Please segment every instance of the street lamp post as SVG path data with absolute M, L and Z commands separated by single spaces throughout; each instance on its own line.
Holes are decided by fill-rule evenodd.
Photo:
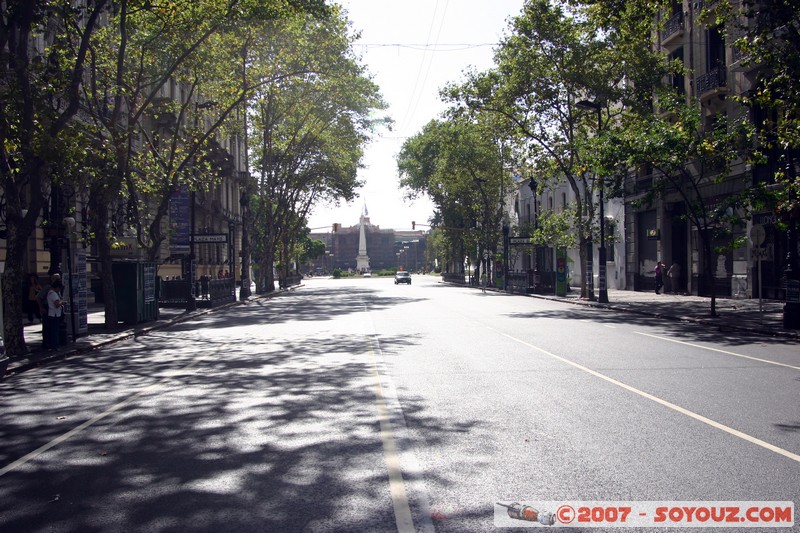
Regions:
M 608 303 L 607 280 L 607 272 L 605 230 L 604 199 L 604 182 L 601 177 L 595 176 L 595 179 L 599 179 L 599 207 L 600 229 L 600 245 L 598 251 L 598 258 L 599 264 L 598 268 L 599 276 L 599 296 L 598 301 L 601 303 Z M 597 115 L 597 135 L 599 135 L 602 127 L 602 114 L 601 116 L 602 105 L 595 101 L 583 100 L 576 103 L 577 106 L 584 109 L 592 109 L 596 111 Z
M 239 298 L 242 302 L 246 300 L 251 296 L 249 274 L 249 260 L 250 256 L 249 239 L 249 231 L 248 227 L 249 221 L 249 198 L 246 187 L 241 191 L 240 198 L 240 203 L 242 218 L 242 231 L 241 254 L 242 258 L 241 265 L 241 285 Z
M 787 251 L 785 275 L 786 279 L 786 296 L 783 311 L 783 327 L 786 329 L 800 329 L 800 275 L 798 267 L 798 256 L 797 252 L 798 242 L 798 232 L 797 225 L 800 218 L 800 210 L 795 209 L 789 214 L 787 236 Z
M 508 286 L 508 279 L 509 257 L 509 235 L 510 229 L 508 223 L 504 221 L 502 228 L 503 240 L 503 291 L 507 290 Z
M 228 262 L 230 270 L 230 279 L 233 301 L 236 301 L 236 293 L 235 289 L 236 281 L 236 271 L 235 246 L 236 226 L 239 221 L 238 215 L 234 214 L 228 218 L 228 228 L 229 232 L 228 239 Z
M 184 270 L 184 277 L 187 281 L 187 290 L 186 311 L 194 311 L 198 308 L 194 291 L 195 269 L 195 246 L 194 242 L 195 238 L 195 203 L 196 199 L 194 190 L 190 192 L 190 220 L 189 243 L 189 254 L 185 261 Z
M 71 216 L 67 216 L 62 221 L 66 229 L 66 234 L 64 241 L 66 249 L 68 278 L 67 291 L 68 295 L 69 321 L 71 326 L 72 342 L 75 342 L 77 336 L 75 318 L 74 314 L 76 302 L 73 288 L 75 284 L 73 277 L 72 260 L 72 245 L 71 247 L 72 234 L 76 224 L 75 218 Z

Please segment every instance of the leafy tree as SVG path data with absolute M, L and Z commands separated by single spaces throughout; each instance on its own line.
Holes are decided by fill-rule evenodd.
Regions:
M 1 2 L 0 7 L 0 148 L 0 183 L 5 201 L 4 215 L 6 247 L 5 269 L 3 274 L 4 334 L 7 352 L 13 356 L 26 353 L 22 331 L 22 287 L 25 248 L 44 205 L 47 190 L 59 195 L 56 162 L 69 162 L 82 151 L 77 142 L 84 139 L 80 134 L 73 135 L 72 122 L 80 107 L 80 87 L 87 61 L 90 39 L 97 30 L 109 3 L 105 0 L 87 1 L 79 7 L 43 0 L 31 0 L 24 2 Z
M 123 225 L 113 213 L 121 213 L 136 230 L 140 242 L 154 258 L 165 236 L 161 228 L 170 196 L 181 184 L 198 193 L 206 191 L 219 180 L 221 150 L 214 141 L 214 134 L 230 121 L 253 88 L 240 83 L 238 54 L 240 45 L 230 37 L 238 25 L 291 16 L 297 11 L 319 10 L 320 1 L 274 0 L 267 2 L 205 0 L 199 1 L 174 1 L 168 4 L 141 3 L 133 0 L 122 0 L 117 6 L 104 28 L 93 41 L 92 69 L 84 91 L 98 145 L 107 156 L 90 189 L 89 200 L 91 219 L 98 247 L 105 298 L 106 323 L 112 325 L 117 322 L 110 254 Z
M 576 234 L 572 225 L 573 218 L 567 210 L 561 212 L 547 211 L 539 214 L 537 218 L 536 225 L 530 232 L 532 245 L 543 246 L 553 248 L 574 248 L 577 244 Z
M 497 251 L 503 214 L 502 209 L 503 193 L 511 188 L 510 178 L 504 168 L 503 142 L 489 114 L 482 114 L 475 121 L 454 114 L 450 119 L 428 123 L 420 133 L 405 142 L 398 157 L 401 185 L 410 191 L 410 195 L 425 193 L 432 199 L 442 217 L 443 226 L 448 233 L 457 228 L 458 237 L 448 239 L 453 247 L 461 247 L 461 254 L 466 250 L 476 250 L 479 258 L 486 251 L 493 255 Z
M 757 155 L 762 157 L 762 162 L 769 157 L 773 181 L 784 186 L 778 189 L 779 211 L 786 213 L 800 213 L 800 182 L 798 178 L 798 151 L 800 147 L 800 86 L 797 82 L 797 73 L 800 68 L 800 3 L 796 0 L 778 0 L 767 2 L 745 1 L 739 2 L 722 2 L 712 10 L 706 6 L 701 15 L 705 21 L 714 18 L 714 22 L 723 24 L 733 45 L 735 55 L 744 67 L 752 67 L 755 71 L 755 90 L 737 97 L 738 101 L 762 114 L 766 118 L 757 120 L 759 139 Z
M 258 175 L 253 228 L 263 276 L 256 281 L 259 289 L 269 291 L 274 285 L 272 265 L 275 261 L 276 250 L 283 250 L 283 268 L 288 268 L 288 253 L 305 224 L 306 214 L 319 202 L 325 200 L 352 199 L 359 184 L 356 175 L 363 152 L 363 146 L 372 133 L 371 111 L 385 107 L 376 86 L 367 76 L 352 51 L 352 37 L 347 34 L 347 22 L 341 12 L 335 11 L 326 21 L 304 20 L 291 25 L 283 24 L 270 34 L 270 47 L 264 47 L 253 63 L 268 65 L 275 61 L 293 61 L 306 66 L 309 74 L 303 77 L 267 85 L 257 91 L 252 105 L 250 139 Z M 278 50 L 284 50 L 283 56 L 274 57 Z
M 307 233 L 301 239 L 299 243 L 299 262 L 302 264 L 306 264 L 315 260 L 323 256 L 326 252 L 325 242 L 319 240 L 310 238 Z
M 743 150 L 747 145 L 752 131 L 744 117 L 718 116 L 713 128 L 704 126 L 699 103 L 693 101 L 688 103 L 681 97 L 661 96 L 658 106 L 665 112 L 659 115 L 630 115 L 625 130 L 619 130 L 614 142 L 620 154 L 625 154 L 631 167 L 649 166 L 653 171 L 653 184 L 643 202 L 648 203 L 668 193 L 678 193 L 686 207 L 686 218 L 698 232 L 703 276 L 711 298 L 711 316 L 716 316 L 716 299 L 714 279 L 715 255 L 731 245 L 730 227 L 743 217 L 753 202 L 752 191 L 748 189 L 744 175 L 737 181 L 730 172 L 734 164 L 741 161 Z M 719 198 L 717 185 L 725 182 L 729 193 L 723 198 Z
M 496 54 L 496 69 L 483 73 L 472 73 L 465 84 L 449 87 L 448 94 L 452 101 L 463 108 L 490 111 L 504 116 L 528 142 L 530 165 L 538 176 L 557 176 L 568 183 L 575 198 L 572 223 L 578 239 L 582 266 L 585 273 L 588 259 L 587 245 L 594 231 L 595 219 L 594 190 L 600 185 L 589 157 L 592 151 L 589 137 L 601 135 L 612 125 L 624 99 L 625 62 L 617 56 L 611 42 L 597 35 L 595 24 L 580 7 L 571 8 L 548 0 L 531 0 L 525 4 L 522 14 L 511 21 L 511 34 L 504 38 Z M 578 103 L 591 98 L 599 108 L 600 121 L 595 112 L 587 113 Z M 586 279 L 583 275 L 581 284 L 582 294 L 586 293 Z

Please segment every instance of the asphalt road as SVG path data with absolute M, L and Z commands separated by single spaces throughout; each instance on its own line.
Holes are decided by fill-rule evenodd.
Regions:
M 0 384 L 0 531 L 482 532 L 495 530 L 495 502 L 594 501 L 787 501 L 800 509 L 800 346 L 785 339 L 753 339 L 662 320 L 441 284 L 417 275 L 412 285 L 394 285 L 391 279 L 313 280 L 289 294 L 236 307 L 73 359 L 25 373 Z

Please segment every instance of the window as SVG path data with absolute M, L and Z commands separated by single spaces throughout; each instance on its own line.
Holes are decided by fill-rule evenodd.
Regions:
M 717 68 L 724 68 L 726 64 L 725 57 L 725 41 L 721 26 L 717 25 L 707 30 L 707 47 L 706 72 L 710 72 Z
M 671 74 L 671 85 L 678 94 L 685 94 L 685 78 L 683 73 L 684 55 L 683 47 L 678 47 L 670 56 L 671 61 L 675 64 L 676 71 Z

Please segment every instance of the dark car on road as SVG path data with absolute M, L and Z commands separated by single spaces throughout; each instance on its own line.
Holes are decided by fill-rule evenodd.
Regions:
M 397 284 L 404 283 L 411 284 L 411 276 L 409 272 L 405 271 L 398 271 L 395 275 L 394 283 Z

